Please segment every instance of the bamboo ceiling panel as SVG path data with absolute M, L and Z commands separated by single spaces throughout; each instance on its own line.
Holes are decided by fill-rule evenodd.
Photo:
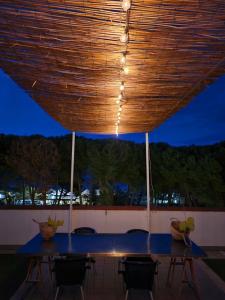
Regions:
M 126 22 L 126 16 L 121 6 L 121 1 L 115 0 L 0 0 L 0 66 L 7 73 L 39 103 L 41 107 L 68 129 L 81 132 L 114 133 L 118 110 L 116 102 L 121 81 L 125 83 L 125 98 L 119 129 L 120 133 L 149 131 L 160 124 L 189 101 L 206 86 L 225 72 L 225 0 L 133 0 L 129 16 L 129 42 L 127 48 L 127 63 L 129 75 L 121 74 L 120 58 L 125 46 L 119 41 Z

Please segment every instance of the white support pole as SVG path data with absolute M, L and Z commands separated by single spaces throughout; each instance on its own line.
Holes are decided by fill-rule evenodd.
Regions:
M 74 194 L 73 193 L 74 172 L 74 167 L 75 149 L 75 132 L 72 132 L 72 143 L 71 160 L 71 169 L 70 186 L 70 202 L 69 211 L 68 228 L 68 233 L 71 233 L 72 229 L 72 203 Z
M 146 139 L 146 179 L 147 197 L 147 229 L 150 233 L 150 181 L 149 164 L 149 136 L 147 132 L 146 133 L 145 135 Z

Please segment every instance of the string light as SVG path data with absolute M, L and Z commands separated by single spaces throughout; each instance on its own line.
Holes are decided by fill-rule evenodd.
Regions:
M 128 39 L 128 34 L 125 32 L 121 35 L 120 40 L 122 43 L 127 43 Z
M 120 89 L 122 91 L 124 91 L 125 86 L 124 88 L 124 82 L 121 82 Z
M 121 77 L 122 80 L 120 84 L 120 93 L 117 98 L 116 101 L 117 106 L 118 104 L 117 119 L 115 123 L 116 128 L 115 132 L 118 137 L 119 131 L 119 126 L 121 118 L 121 113 L 123 109 L 125 92 L 125 85 L 123 79 L 123 74 L 126 75 L 129 73 L 129 69 L 127 65 L 126 66 L 127 56 L 127 47 L 129 40 L 129 11 L 131 7 L 131 1 L 133 0 L 120 0 L 122 1 L 121 5 L 123 10 L 126 14 L 126 21 L 125 25 L 124 30 L 120 37 L 120 41 L 124 44 L 124 49 L 122 53 L 121 54 L 120 60 L 121 68 L 120 72 L 122 79 Z
M 124 65 L 126 64 L 126 55 L 127 54 L 123 53 L 120 59 L 121 64 Z
M 118 125 L 116 125 L 116 134 L 118 137 Z
M 131 5 L 131 4 L 130 0 L 123 0 L 122 5 L 122 7 L 124 11 L 128 11 L 130 9 Z
M 124 74 L 128 75 L 127 74 L 129 73 L 129 69 L 126 65 L 123 69 Z

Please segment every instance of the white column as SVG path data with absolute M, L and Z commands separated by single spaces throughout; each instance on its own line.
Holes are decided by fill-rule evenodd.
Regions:
M 70 202 L 69 211 L 68 228 L 68 233 L 71 233 L 72 229 L 72 209 L 73 191 L 74 173 L 74 167 L 75 149 L 75 132 L 72 132 L 72 143 L 71 160 L 71 169 L 70 192 Z
M 145 134 L 146 140 L 146 179 L 147 197 L 147 212 L 146 210 L 147 216 L 147 229 L 150 233 L 150 184 L 149 161 L 149 137 L 148 133 Z

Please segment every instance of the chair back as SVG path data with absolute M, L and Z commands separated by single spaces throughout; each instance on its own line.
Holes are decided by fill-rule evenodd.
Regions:
M 86 269 L 86 259 L 74 259 L 70 258 L 68 259 L 56 259 L 55 262 L 55 269 L 54 267 L 55 273 L 56 284 L 57 286 L 64 285 L 82 285 L 83 282 L 85 277 Z
M 137 262 L 145 262 L 150 263 L 155 262 L 152 258 L 151 256 L 128 256 L 127 258 L 126 256 L 126 261 Z
M 78 227 L 80 228 L 75 228 L 73 232 L 73 233 L 83 235 L 96 234 L 96 230 L 94 228 L 88 227 Z
M 148 235 L 149 232 L 143 229 L 142 229 L 134 228 L 136 229 L 131 229 L 127 231 L 128 234 L 137 233 L 147 233 Z
M 131 261 L 127 260 L 129 261 L 125 261 L 125 265 L 124 278 L 126 285 L 127 289 L 132 289 L 130 288 L 137 289 L 146 289 L 152 291 L 152 289 L 154 281 L 154 276 L 156 268 L 156 263 L 152 261 Z

